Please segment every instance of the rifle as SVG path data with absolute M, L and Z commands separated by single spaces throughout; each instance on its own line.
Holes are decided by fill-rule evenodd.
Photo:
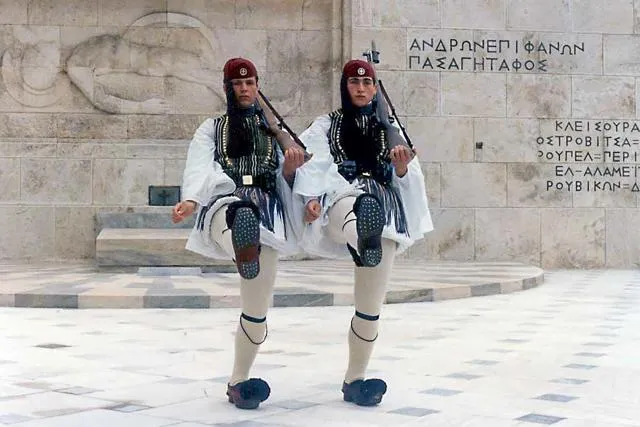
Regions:
M 376 97 L 377 99 L 376 115 L 387 131 L 389 147 L 391 149 L 399 145 L 408 146 L 412 152 L 414 157 L 416 153 L 413 145 L 404 127 L 397 116 L 395 109 L 381 80 L 377 76 L 376 71 L 377 87 Z M 375 68 L 373 64 L 377 64 L 380 62 L 379 58 L 380 52 L 376 50 L 375 41 L 372 40 L 371 46 L 371 50 L 363 52 L 363 56 L 367 57 L 367 62 L 371 64 Z M 391 125 L 389 118 L 389 108 L 399 126 L 405 139 L 403 140 L 398 133 L 398 129 Z
M 287 125 L 282 117 L 273 106 L 265 95 L 258 89 L 259 96 L 258 101 L 264 113 L 270 129 L 282 149 L 283 153 L 289 148 L 296 144 L 305 150 L 304 157 L 305 162 L 309 160 L 313 155 L 306 151 L 306 147 L 298 137 L 296 133 Z M 285 132 L 277 126 L 278 121 L 287 132 Z

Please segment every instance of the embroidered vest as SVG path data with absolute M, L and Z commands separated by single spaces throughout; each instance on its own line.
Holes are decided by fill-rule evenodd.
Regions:
M 238 187 L 248 185 L 258 186 L 268 191 L 275 189 L 275 173 L 278 166 L 278 159 L 276 149 L 276 139 L 267 134 L 259 115 L 250 115 L 241 119 L 247 120 L 254 146 L 251 154 L 232 159 L 228 154 L 229 138 L 229 118 L 226 114 L 214 120 L 214 138 L 215 144 L 214 159 L 222 165 L 223 169 L 234 181 Z
M 372 168 L 368 168 L 363 165 L 358 163 L 356 159 L 349 158 L 341 143 L 341 134 L 344 115 L 342 109 L 338 109 L 329 114 L 331 122 L 328 137 L 329 141 L 330 151 L 341 175 L 350 182 L 361 175 L 373 177 L 377 181 L 385 185 L 391 182 L 393 169 L 389 160 L 389 150 L 385 129 L 378 129 L 374 136 L 375 140 L 371 147 L 379 152 L 375 153 L 376 165 Z M 372 117 L 367 115 L 361 115 L 356 118 L 357 125 L 361 129 L 367 128 Z

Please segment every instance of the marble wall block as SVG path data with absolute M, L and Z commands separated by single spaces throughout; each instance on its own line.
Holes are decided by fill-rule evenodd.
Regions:
M 303 77 L 310 73 L 327 72 L 332 70 L 331 52 L 332 48 L 332 33 L 328 31 L 292 31 L 272 30 L 267 33 L 267 49 L 268 53 L 267 66 L 268 72 L 285 72 L 296 73 Z
M 604 41 L 604 71 L 606 75 L 617 75 L 640 76 L 640 53 L 637 52 L 640 48 L 640 37 L 636 35 L 607 35 L 603 35 Z
M 541 211 L 541 267 L 546 268 L 592 268 L 605 267 L 605 209 L 597 208 L 590 209 L 545 209 Z
M 93 140 L 71 139 L 59 139 L 55 151 L 55 156 L 63 158 L 123 158 L 127 157 L 127 145 L 124 141 L 110 140 Z
M 633 0 L 573 0 L 572 10 L 573 20 L 573 31 L 578 32 L 613 33 L 619 33 L 628 34 L 633 33 L 634 23 L 634 4 Z
M 165 159 L 164 164 L 164 178 L 163 185 L 176 185 L 181 186 L 183 181 L 183 175 L 186 163 L 186 159 Z
M 122 159 L 96 159 L 94 165 L 93 188 L 94 205 L 148 205 L 148 186 L 153 185 L 159 185 L 164 181 L 163 160 L 157 159 L 128 160 Z
M 572 106 L 573 110 L 573 117 L 584 118 L 607 118 L 611 119 L 636 118 L 636 87 L 634 78 L 612 77 L 587 77 L 573 76 Z
M 602 76 L 603 72 L 603 34 L 575 33 L 560 33 L 550 32 L 548 33 L 536 33 L 534 40 L 544 43 L 547 47 L 544 49 L 550 49 L 549 45 L 553 43 L 560 43 L 561 46 L 567 45 L 571 47 L 572 54 L 568 54 L 565 48 L 565 55 L 559 55 L 557 51 L 547 55 L 541 53 L 539 57 L 547 59 L 547 68 L 550 73 L 557 74 L 592 75 Z
M 333 70 L 332 49 L 332 38 L 333 36 L 331 31 L 317 30 L 319 31 L 303 31 L 299 32 L 300 41 L 299 52 L 296 62 L 300 64 L 300 71 L 302 78 L 311 73 L 330 72 Z
M 374 2 L 370 0 L 353 0 L 351 3 L 351 15 L 352 25 L 355 27 L 373 27 L 373 16 Z
M 478 208 L 475 213 L 475 256 L 477 261 L 487 261 L 504 260 L 521 262 L 536 265 L 540 265 L 540 213 L 538 209 L 517 209 L 513 208 L 499 209 L 490 209 Z
M 326 90 L 329 84 L 329 77 L 326 75 L 322 76 L 315 73 L 306 77 L 309 82 L 316 80 L 316 85 L 307 86 L 303 87 L 300 75 L 296 73 L 282 72 L 269 72 L 260 78 L 260 87 L 263 94 L 267 97 L 278 112 L 286 119 L 293 115 L 300 115 L 302 110 L 302 104 L 304 101 L 306 108 L 313 108 L 314 102 L 322 105 L 327 106 L 326 102 L 329 97 Z M 302 129 L 294 128 L 287 119 L 287 123 L 295 132 L 302 131 Z M 312 96 L 311 99 L 304 99 L 303 91 L 308 96 Z
M 56 157 L 56 146 L 55 139 L 49 139 L 27 138 L 23 139 L 19 138 L 13 139 L 0 139 L 0 156 L 13 157 L 26 157 L 30 158 L 45 157 Z
M 326 73 L 324 74 L 311 74 L 301 77 L 299 94 L 295 94 L 300 98 L 300 111 L 290 110 L 290 114 L 297 114 L 308 117 L 310 116 L 314 118 L 320 115 L 325 114 L 333 110 L 330 95 L 333 86 Z
M 507 28 L 511 29 L 543 31 L 551 31 L 562 32 L 571 27 L 571 0 L 507 0 L 507 6 L 506 12 L 507 16 Z
M 80 114 L 78 115 L 70 115 L 58 116 L 56 121 L 57 131 L 58 138 L 107 139 L 123 139 L 127 138 L 127 117 L 123 116 L 96 114 Z
M 0 114 L 0 137 L 19 138 L 52 138 L 57 136 L 58 123 L 55 116 L 50 114 L 16 113 Z
M 91 160 L 71 159 L 38 159 L 22 158 L 21 163 L 21 201 L 28 203 L 81 204 L 90 204 L 92 201 L 91 186 L 92 164 Z
M 476 73 L 472 74 L 466 73 L 448 73 L 441 76 L 442 106 L 443 115 L 449 115 L 483 117 L 505 117 L 506 111 L 506 74 Z
M 430 209 L 441 207 L 441 163 L 429 163 L 421 160 L 421 167 L 424 175 L 426 192 Z
M 640 228 L 636 225 L 640 223 L 640 214 L 637 209 L 606 209 L 606 267 L 611 268 L 628 268 L 640 266 L 640 247 L 638 243 L 640 240 Z
M 507 117 L 569 117 L 571 113 L 572 88 L 570 76 L 536 75 L 507 75 Z
M 94 207 L 55 207 L 55 254 L 56 258 L 65 259 L 85 259 L 95 257 L 95 239 L 97 235 L 95 230 Z
M 276 29 L 297 30 L 302 29 L 302 20 L 303 0 L 236 0 L 236 22 L 237 28 L 258 29 Z M 264 18 L 268 15 L 268 19 Z
M 191 139 L 197 129 L 204 121 L 201 117 L 194 115 L 176 115 L 168 116 L 146 115 L 131 115 L 127 117 L 127 125 L 125 129 L 129 138 L 134 139 Z
M 406 122 L 406 129 L 421 159 L 430 162 L 469 162 L 474 160 L 473 120 L 466 118 L 426 117 L 410 117 Z
M 342 15 L 342 2 L 337 0 L 306 0 L 303 2 L 302 17 L 302 30 L 329 30 L 333 28 L 337 29 L 341 27 Z
M 139 19 L 151 13 L 166 13 L 167 9 L 167 0 L 137 0 L 133 1 L 121 0 L 100 0 L 98 7 L 98 25 L 103 26 L 127 26 L 131 25 Z M 215 2 L 218 8 L 223 8 L 226 2 Z M 182 4 L 194 2 L 189 0 L 180 2 Z
M 186 159 L 189 146 L 190 140 L 181 141 L 180 143 L 176 144 L 177 140 L 172 140 L 164 141 L 164 143 L 150 144 L 148 140 L 144 140 L 140 141 L 135 141 L 138 143 L 131 143 L 126 146 L 127 156 L 128 158 L 151 159 Z
M 8 24 L 15 25 L 22 25 L 27 24 L 28 10 L 28 2 L 17 2 L 14 0 L 0 0 L 0 9 L 2 12 L 0 15 L 0 25 Z
M 54 208 L 39 206 L 14 206 L 0 205 L 0 260 L 6 261 L 11 260 L 46 260 L 54 257 Z
M 450 162 L 442 165 L 442 176 L 441 180 L 442 192 L 442 207 L 505 207 L 507 202 L 507 177 L 505 164 L 457 163 Z
M 221 86 L 212 88 L 200 84 L 187 82 L 180 80 L 171 78 L 164 81 L 165 97 L 171 105 L 171 112 L 175 114 L 212 114 L 215 112 L 223 112 L 226 108 L 226 100 L 222 90 Z M 218 81 L 222 81 L 222 73 L 210 73 L 219 77 Z
M 442 27 L 468 28 L 481 29 L 500 29 L 505 28 L 506 23 L 505 10 L 505 2 L 508 0 L 442 0 Z
M 63 3 L 56 0 L 33 0 L 29 2 L 28 15 L 28 23 L 31 25 L 75 25 L 90 26 L 98 24 L 98 0 L 65 0 Z
M 535 140 L 540 136 L 539 121 L 528 119 L 504 119 L 481 118 L 473 120 L 474 143 L 482 143 L 482 148 L 475 148 L 475 160 L 483 162 L 536 162 L 538 147 Z
M 572 189 L 575 188 L 574 178 L 570 178 L 556 177 L 556 165 L 539 164 L 529 163 L 514 163 L 508 165 L 508 206 L 520 208 L 533 207 L 572 207 L 572 191 L 567 190 L 567 181 L 572 182 Z M 563 189 L 558 189 L 555 183 L 559 183 L 563 185 Z M 547 181 L 551 181 L 551 186 L 547 189 Z
M 613 208 L 620 207 L 633 208 L 637 206 L 637 193 L 632 191 L 633 186 L 637 178 L 633 176 L 634 172 L 632 172 L 631 178 L 592 176 L 575 177 L 583 182 L 583 186 L 588 181 L 590 184 L 589 192 L 585 189 L 573 192 L 573 207 L 579 208 L 584 207 L 609 207 Z M 636 165 L 630 165 L 605 163 L 601 163 L 596 165 L 584 166 L 576 166 L 576 168 L 585 170 L 587 166 L 595 175 L 597 169 L 602 170 L 606 168 L 610 170 L 615 170 L 627 166 L 631 172 L 635 170 Z M 597 190 L 593 190 L 593 185 L 602 185 L 602 189 Z M 618 184 L 622 187 L 612 190 L 612 187 Z
M 299 32 L 295 31 L 269 31 L 267 34 L 267 72 L 287 72 L 293 67 L 292 72 L 299 72 L 301 64 L 294 59 L 300 55 L 300 43 Z
M 17 202 L 20 198 L 20 158 L 0 158 L 0 202 Z
M 388 27 L 431 27 L 435 28 L 440 27 L 440 9 L 438 0 L 397 0 L 393 1 L 381 0 L 372 0 L 373 6 L 372 14 L 374 26 L 383 28 Z
M 207 26 L 211 28 L 236 28 L 235 9 L 235 1 L 229 1 L 191 0 L 166 0 L 168 11 L 172 12 L 181 13 L 196 17 Z
M 444 209 L 432 208 L 431 213 L 434 224 L 434 230 L 426 234 L 425 238 L 417 242 L 407 250 L 404 256 L 412 259 L 435 260 L 447 260 L 468 261 L 474 259 L 474 209 Z
M 404 72 L 404 105 L 396 101 L 396 97 L 389 93 L 396 109 L 403 112 L 398 113 L 409 116 L 435 116 L 440 114 L 440 78 L 436 73 L 416 72 Z M 383 82 L 386 83 L 386 76 Z M 399 107 L 403 107 L 401 111 Z M 387 88 L 388 93 L 390 88 Z
M 249 59 L 254 63 L 260 74 L 266 74 L 265 71 L 269 71 L 267 67 L 268 39 L 269 31 L 261 29 L 220 29 L 212 28 L 212 32 L 214 39 L 219 43 L 215 46 L 214 57 L 214 64 L 217 70 L 221 70 L 228 59 L 234 57 L 244 57 Z

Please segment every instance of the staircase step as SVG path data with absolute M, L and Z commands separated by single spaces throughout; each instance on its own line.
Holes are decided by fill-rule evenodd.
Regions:
M 184 228 L 163 229 L 155 228 L 103 228 L 98 235 L 96 242 L 96 262 L 99 267 L 127 267 L 136 266 L 140 267 L 159 266 L 211 266 L 232 267 L 235 271 L 235 264 L 230 260 L 217 260 L 205 257 L 186 250 L 185 246 L 191 230 Z

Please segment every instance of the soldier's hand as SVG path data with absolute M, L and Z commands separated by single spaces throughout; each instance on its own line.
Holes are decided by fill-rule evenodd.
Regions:
M 306 223 L 310 223 L 318 219 L 321 213 L 321 206 L 319 201 L 315 199 L 309 201 L 306 205 L 305 209 L 304 220 Z
M 391 161 L 395 169 L 397 177 L 403 177 L 407 172 L 409 163 L 412 159 L 413 155 L 411 150 L 407 147 L 402 145 L 398 145 L 391 150 L 390 155 Z
M 285 156 L 283 167 L 283 174 L 287 181 L 292 180 L 298 167 L 302 166 L 305 162 L 304 157 L 304 150 L 300 147 L 289 147 L 284 154 Z
M 190 200 L 186 200 L 178 203 L 173 207 L 172 214 L 172 219 L 173 223 L 178 223 L 189 217 L 195 211 L 196 207 L 196 203 Z

